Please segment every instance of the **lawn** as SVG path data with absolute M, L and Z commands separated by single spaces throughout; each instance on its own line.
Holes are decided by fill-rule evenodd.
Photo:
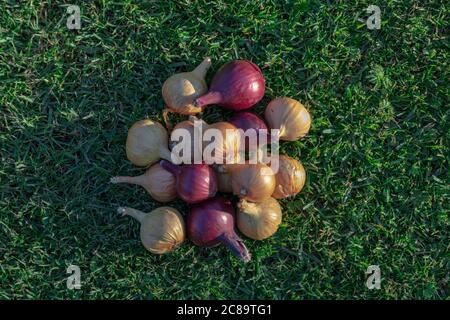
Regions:
M 72 299 L 412 299 L 448 299 L 449 203 L 449 6 L 447 1 L 227 1 L 223 0 L 197 1 L 5 1 L 0 11 L 0 299 Z M 259 65 L 266 77 L 266 97 L 253 109 L 260 115 L 271 98 L 284 95 L 300 100 L 310 111 L 314 120 L 309 135 L 300 141 L 281 144 L 281 152 L 302 160 L 308 175 L 304 190 L 294 198 L 280 201 L 284 209 L 283 223 L 274 237 L 260 242 L 244 239 L 254 259 L 243 265 L 224 248 L 200 249 L 187 240 L 175 253 L 161 256 L 151 255 L 140 244 L 138 222 L 115 213 L 118 206 L 128 206 L 148 212 L 159 206 L 141 187 L 109 184 L 110 177 L 120 174 L 138 175 L 144 170 L 133 166 L 125 156 L 125 139 L 131 123 L 147 117 L 162 120 L 163 101 L 160 90 L 165 79 L 173 73 L 192 69 L 207 55 L 214 63 L 207 76 L 208 82 L 223 63 L 233 59 L 249 59 Z M 80 4 L 82 23 L 80 31 L 66 28 L 67 13 L 63 3 Z M 81 267 L 81 290 L 66 289 L 67 267 L 71 264 Z M 377 3 L 381 10 L 381 30 L 368 30 L 366 7 Z M 366 271 L 370 264 L 381 267 L 381 290 L 366 288 Z M 201 117 L 210 122 L 229 118 L 232 113 L 212 106 Z M 188 207 L 179 200 L 172 204 L 185 215 Z M 184 117 L 170 115 L 174 122 Z

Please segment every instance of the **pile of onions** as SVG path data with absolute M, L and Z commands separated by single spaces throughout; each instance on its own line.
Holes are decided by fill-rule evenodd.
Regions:
M 284 198 L 298 194 L 302 189 L 305 183 L 306 178 L 306 174 L 305 170 L 303 166 L 300 162 L 295 159 L 285 155 L 280 155 L 279 160 L 279 167 L 277 172 L 275 175 L 275 189 L 272 197 L 279 199 Z
M 211 65 L 211 58 L 205 58 L 202 63 L 191 72 L 187 72 L 175 74 L 168 78 L 163 84 L 162 93 L 163 98 L 167 106 L 171 111 L 182 114 L 189 115 L 195 114 L 201 112 L 202 108 L 198 107 L 193 104 L 194 100 L 207 92 L 208 88 L 204 78 L 205 78 L 207 71 Z
M 205 247 L 212 247 L 221 244 L 226 245 L 232 252 L 236 256 L 244 262 L 250 261 L 251 256 L 240 237 L 235 233 L 234 226 L 234 210 L 230 201 L 220 197 L 216 197 L 192 206 L 187 217 L 187 224 L 188 236 L 191 241 L 198 246 Z
M 309 131 L 311 123 L 311 118 L 309 113 L 305 107 L 298 101 L 287 97 L 282 97 L 272 100 L 265 109 L 265 118 L 268 124 L 271 129 L 279 129 L 279 139 L 287 141 L 295 141 L 305 136 Z
M 179 166 L 171 163 L 163 159 L 160 163 L 163 168 L 171 173 L 175 176 L 177 193 L 181 199 L 188 203 L 197 203 L 215 196 L 218 189 L 216 172 L 209 166 L 205 164 L 187 164 Z
M 255 131 L 256 137 L 256 141 L 252 141 L 249 139 L 245 139 L 245 151 L 255 151 L 261 142 L 259 136 L 259 132 L 261 129 L 268 130 L 268 129 L 264 121 L 260 117 L 253 113 L 249 112 L 238 112 L 233 115 L 229 122 L 239 129 L 241 129 L 245 132 L 252 129 Z M 244 147 L 243 141 L 241 138 L 241 147 Z M 266 141 L 267 144 L 270 141 Z
M 211 104 L 216 104 L 228 109 L 235 110 L 242 110 L 250 108 L 263 98 L 265 90 L 265 79 L 259 67 L 247 60 L 234 60 L 223 65 L 217 72 L 212 80 L 209 91 L 194 101 L 194 105 L 201 108 Z
M 134 164 L 138 166 L 147 166 L 156 162 L 161 159 L 171 160 L 171 154 L 168 148 L 168 135 L 166 129 L 158 122 L 147 119 L 134 123 L 128 132 L 126 143 L 126 150 L 127 158 Z
M 176 180 L 173 174 L 162 168 L 160 164 L 156 163 L 149 168 L 143 175 L 131 177 L 129 176 L 119 176 L 111 178 L 111 183 L 126 183 L 139 185 L 145 188 L 150 195 L 156 200 L 160 202 L 169 202 L 177 198 L 176 184 Z
M 162 254 L 173 251 L 175 249 L 185 240 L 185 226 L 184 221 L 180 213 L 176 209 L 169 207 L 161 207 L 156 209 L 149 213 L 145 213 L 136 209 L 119 207 L 117 212 L 123 215 L 128 215 L 134 218 L 140 222 L 140 235 L 141 241 L 145 248 L 151 252 L 157 254 Z
M 261 202 L 269 198 L 273 194 L 275 187 L 275 175 L 270 167 L 262 163 L 255 164 L 247 164 L 227 165 L 225 169 L 231 173 L 231 181 L 233 193 L 243 199 L 254 202 Z
M 278 201 L 273 198 L 269 198 L 264 201 L 259 203 L 249 202 L 243 199 L 241 199 L 237 206 L 237 225 L 239 230 L 246 236 L 255 240 L 263 240 L 273 235 L 277 231 L 282 219 L 282 212 Z

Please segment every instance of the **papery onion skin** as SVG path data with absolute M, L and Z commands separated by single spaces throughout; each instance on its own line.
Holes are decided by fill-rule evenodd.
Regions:
M 228 121 L 240 130 L 241 128 L 244 132 L 250 129 L 254 129 L 257 135 L 256 145 L 250 145 L 249 139 L 245 139 L 245 151 L 256 150 L 260 143 L 259 134 L 259 130 L 268 130 L 268 129 L 263 119 L 253 113 L 244 111 L 242 112 L 238 112 L 233 115 L 233 117 Z M 242 148 L 244 145 L 241 140 Z M 267 144 L 270 141 L 266 140 Z
M 263 98 L 265 90 L 265 79 L 259 67 L 253 63 L 247 60 L 233 60 L 223 65 L 217 72 L 213 78 L 208 93 L 196 99 L 193 103 L 199 107 L 204 107 L 211 104 L 216 104 L 228 109 L 235 110 L 242 110 L 250 108 Z
M 228 166 L 227 167 L 231 172 L 233 193 L 242 199 L 254 202 L 261 202 L 269 198 L 273 194 L 275 186 L 275 176 L 271 168 L 261 162 L 256 164 L 240 164 Z
M 134 164 L 138 166 L 147 166 L 156 162 L 162 158 L 167 160 L 171 160 L 171 155 L 168 149 L 168 135 L 166 129 L 158 122 L 146 119 L 135 122 L 129 130 L 126 142 L 126 150 L 127 158 Z
M 118 209 L 118 213 L 131 216 L 140 222 L 140 235 L 141 241 L 145 248 L 152 253 L 157 254 L 162 254 L 170 252 L 180 246 L 185 239 L 186 235 L 185 224 L 182 216 L 177 210 L 171 207 L 161 207 L 156 209 L 149 213 L 145 213 L 136 209 L 119 207 Z
M 251 256 L 240 237 L 235 233 L 234 226 L 235 223 L 234 219 L 235 213 L 230 201 L 220 197 L 215 197 L 192 206 L 187 217 L 187 231 L 189 239 L 198 246 L 205 247 L 212 247 L 222 243 L 226 245 L 238 258 L 245 262 L 250 261 Z
M 158 201 L 163 203 L 172 201 L 177 198 L 176 184 L 176 180 L 174 175 L 161 167 L 160 163 L 154 163 L 143 175 L 137 176 L 119 176 L 111 178 L 111 183 L 126 183 L 139 185 L 145 188 L 152 198 Z
M 202 108 L 198 107 L 193 104 L 194 100 L 207 92 L 208 88 L 204 78 L 208 69 L 211 65 L 211 59 L 206 57 L 199 66 L 191 72 L 186 72 L 175 74 L 168 78 L 163 84 L 162 93 L 163 98 L 168 108 L 174 112 L 186 115 L 192 115 L 201 112 Z
M 237 205 L 237 225 L 239 230 L 246 236 L 255 240 L 263 240 L 273 235 L 277 231 L 282 219 L 282 211 L 278 201 L 273 198 L 269 198 L 264 201 L 259 203 L 249 202 L 243 199 L 241 199 Z
M 279 155 L 279 167 L 275 177 L 276 183 L 274 192 L 272 195 L 275 199 L 288 198 L 286 197 L 294 196 L 300 192 L 304 186 L 306 179 L 306 174 L 305 170 L 303 166 L 300 162 L 295 159 L 285 155 Z
M 308 111 L 299 101 L 286 97 L 280 97 L 271 101 L 265 109 L 265 118 L 270 129 L 279 129 L 279 139 L 287 141 L 295 141 L 307 135 L 311 125 L 311 117 Z
M 160 163 L 163 168 L 176 176 L 177 183 L 176 181 L 177 192 L 180 198 L 186 202 L 191 204 L 200 202 L 215 196 L 218 190 L 217 179 L 216 172 L 209 166 L 205 164 L 187 164 L 179 166 L 173 164 L 163 159 Z

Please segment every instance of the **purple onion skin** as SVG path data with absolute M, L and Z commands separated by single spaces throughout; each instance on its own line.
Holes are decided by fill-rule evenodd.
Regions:
M 265 79 L 259 67 L 253 63 L 247 60 L 234 60 L 223 65 L 214 76 L 208 92 L 194 101 L 195 105 L 201 107 L 211 104 L 217 104 L 225 108 L 238 111 L 247 109 L 253 106 L 263 98 L 265 90 Z
M 232 118 L 228 121 L 239 129 L 242 129 L 244 132 L 249 129 L 254 129 L 258 133 L 262 129 L 268 130 L 267 126 L 264 121 L 260 117 L 253 113 L 243 111 L 245 112 L 239 112 L 234 114 Z M 248 139 L 245 139 L 245 150 L 247 151 L 251 149 L 252 150 L 256 149 L 256 146 L 252 146 L 250 147 Z M 257 139 L 257 143 L 259 146 L 259 135 Z M 270 141 L 268 136 L 267 143 L 271 142 Z M 242 142 L 240 146 L 244 146 Z
M 192 206 L 187 217 L 187 230 L 189 239 L 198 246 L 203 247 L 212 247 L 220 244 L 224 244 L 231 250 L 234 255 L 246 263 L 251 260 L 251 256 L 240 237 L 236 233 L 234 229 L 235 222 L 234 217 L 235 216 L 233 207 L 230 201 L 220 197 L 215 197 Z
M 179 166 L 173 164 L 163 159 L 160 163 L 163 168 L 176 176 L 176 186 L 179 197 L 186 202 L 192 204 L 200 202 L 215 196 L 218 190 L 218 180 L 216 172 L 209 166 L 205 164 L 187 164 Z

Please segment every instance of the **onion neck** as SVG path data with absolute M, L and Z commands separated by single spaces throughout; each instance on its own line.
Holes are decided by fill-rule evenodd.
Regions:
M 161 146 L 160 149 L 160 158 L 164 159 L 168 161 L 173 162 L 171 161 L 181 162 L 179 158 L 178 158 L 176 154 L 172 154 L 167 147 L 163 146 Z M 175 159 L 172 159 L 173 158 Z
M 225 245 L 231 250 L 234 255 L 240 259 L 245 262 L 249 262 L 251 259 L 251 255 L 241 239 L 238 237 L 234 231 L 224 233 L 219 237 L 219 241 Z
M 213 104 L 217 104 L 221 102 L 222 100 L 222 96 L 220 92 L 210 91 L 209 92 L 202 96 L 194 100 L 194 106 L 203 108 L 208 105 Z
M 208 70 L 211 66 L 211 59 L 208 57 L 204 59 L 192 72 L 195 76 L 201 79 L 204 79 Z
M 143 180 L 144 176 L 142 175 L 140 176 L 133 176 L 135 177 L 129 176 L 120 176 L 112 177 L 110 180 L 110 182 L 115 184 L 120 183 L 126 183 L 130 184 L 141 185 L 142 186 L 144 182 Z
M 161 167 L 166 170 L 173 174 L 173 175 L 178 176 L 181 172 L 181 167 L 170 162 L 166 160 L 161 160 L 160 163 Z
M 146 214 L 146 213 L 143 212 L 132 208 L 124 207 L 119 207 L 117 210 L 117 212 L 123 216 L 128 215 L 134 218 L 140 222 L 141 223 L 142 223 Z

